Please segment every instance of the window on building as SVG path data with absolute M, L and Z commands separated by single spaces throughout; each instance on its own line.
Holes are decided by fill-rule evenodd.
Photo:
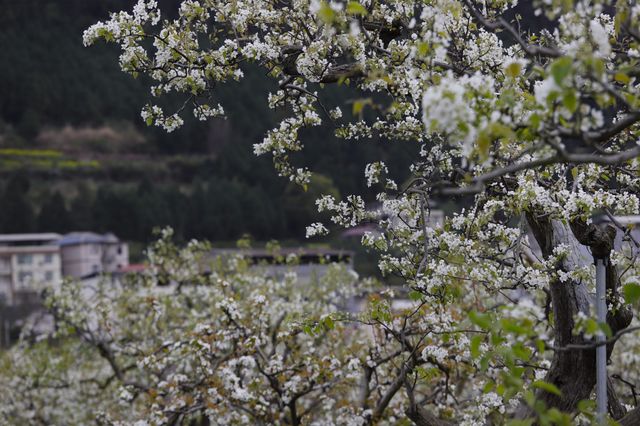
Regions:
M 30 254 L 21 254 L 19 255 L 18 256 L 18 264 L 24 265 L 31 264 L 32 264 L 33 260 L 33 256 Z
M 49 264 L 52 263 L 53 259 L 53 255 L 51 254 L 45 254 L 44 258 L 44 262 L 45 264 Z
M 97 254 L 99 253 L 99 249 L 100 249 L 99 245 L 95 244 L 94 243 L 91 247 L 91 250 L 93 254 Z
M 52 271 L 46 271 L 45 274 L 45 280 L 48 284 L 49 283 L 53 280 L 53 275 L 54 275 Z
M 31 272 L 20 272 L 18 276 L 18 279 L 20 283 L 24 285 L 29 284 L 33 277 L 33 276 Z

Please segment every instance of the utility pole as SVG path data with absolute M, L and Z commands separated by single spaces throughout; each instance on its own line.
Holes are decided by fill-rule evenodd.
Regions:
M 613 225 L 609 224 L 593 225 L 582 224 L 582 226 L 575 226 L 579 236 L 581 232 L 586 236 L 579 242 L 590 247 L 596 270 L 596 291 L 594 305 L 595 303 L 597 322 L 602 325 L 607 323 L 607 279 L 608 271 L 611 267 L 610 259 L 617 231 Z M 597 425 L 606 425 L 608 408 L 607 387 L 608 377 L 606 368 L 607 358 L 607 351 L 606 338 L 603 327 L 597 332 L 595 353 L 596 357 L 596 387 Z
M 605 425 L 607 413 L 607 382 L 606 359 L 606 345 L 602 343 L 606 340 L 603 331 L 598 331 L 596 338 L 597 345 L 596 350 L 596 396 L 598 420 L 598 425 Z M 607 310 L 606 301 L 606 266 L 605 262 L 609 259 L 595 257 L 596 275 L 596 308 L 597 320 L 600 325 L 606 323 Z

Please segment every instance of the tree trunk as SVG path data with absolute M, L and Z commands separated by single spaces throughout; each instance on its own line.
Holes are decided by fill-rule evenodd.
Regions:
M 554 247 L 564 244 L 570 247 L 570 254 L 557 265 L 558 269 L 568 272 L 593 263 L 593 258 L 586 246 L 597 256 L 607 260 L 607 288 L 612 290 L 613 294 L 617 294 L 618 280 L 617 272 L 608 260 L 615 233 L 608 225 L 599 227 L 582 223 L 572 223 L 571 227 L 558 221 L 545 218 L 538 218 L 529 213 L 527 217 L 528 222 L 545 258 L 552 256 Z M 538 392 L 537 398 L 549 406 L 567 412 L 575 411 L 578 401 L 589 398 L 596 381 L 595 360 L 595 348 L 579 350 L 556 351 L 549 371 L 545 379 L 559 388 L 561 392 L 560 396 L 542 390 Z M 573 333 L 575 316 L 580 312 L 590 315 L 591 298 L 585 285 L 581 282 L 568 281 L 564 282 L 555 281 L 550 284 L 549 292 L 551 296 L 553 312 L 555 339 L 555 346 L 562 347 L 571 344 L 592 344 L 593 342 Z M 628 326 L 631 320 L 631 313 L 625 309 L 607 316 L 607 322 L 614 333 Z M 534 415 L 529 407 L 524 407 L 518 417 L 529 417 Z M 612 343 L 607 350 L 609 356 L 614 347 Z
M 545 217 L 539 218 L 530 213 L 526 218 L 545 259 L 554 255 L 553 250 L 560 245 L 569 246 L 569 255 L 557 264 L 557 269 L 568 272 L 594 263 L 594 256 L 605 259 L 607 287 L 607 305 L 617 296 L 619 287 L 619 275 L 614 265 L 609 262 L 609 256 L 615 235 L 615 229 L 609 225 L 597 226 L 578 222 L 568 225 Z M 555 351 L 551 366 L 544 381 L 554 384 L 561 392 L 560 396 L 542 390 L 538 391 L 536 398 L 542 401 L 549 407 L 554 407 L 565 412 L 574 412 L 579 401 L 589 399 L 596 381 L 595 346 L 587 349 Z M 550 283 L 549 292 L 551 299 L 556 347 L 564 347 L 568 345 L 593 345 L 593 341 L 585 338 L 581 335 L 574 335 L 575 318 L 580 311 L 590 317 L 590 309 L 593 298 L 584 283 L 573 281 L 561 282 L 557 280 Z M 417 404 L 411 404 L 405 413 L 415 424 L 421 426 L 442 426 L 449 423 L 439 419 Z M 631 322 L 632 314 L 629 309 L 623 308 L 615 312 L 607 314 L 607 322 L 613 334 L 627 327 Z M 622 426 L 640 425 L 640 406 L 624 416 L 621 404 L 614 404 L 609 407 L 612 415 L 618 418 L 622 417 L 619 421 Z M 523 403 L 516 416 L 520 418 L 528 418 L 535 417 L 533 410 Z M 615 342 L 607 346 L 607 357 L 611 355 Z
M 619 424 L 622 426 L 635 426 L 640 425 L 640 405 L 633 410 L 629 412 L 626 416 L 619 420 Z
M 429 412 L 424 408 L 414 403 L 408 407 L 405 413 L 413 422 L 417 426 L 451 426 L 452 423 L 438 418 Z

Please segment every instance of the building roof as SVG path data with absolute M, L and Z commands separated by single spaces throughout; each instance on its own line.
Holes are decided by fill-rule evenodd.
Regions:
M 130 265 L 123 266 L 118 269 L 117 272 L 122 273 L 141 273 L 150 268 L 147 264 L 128 264 Z
M 61 235 L 56 233 L 31 233 L 27 234 L 0 234 L 0 245 L 8 245 L 17 244 L 24 245 L 29 243 L 33 243 L 37 245 L 45 243 L 53 242 L 61 238 Z
M 102 234 L 104 235 L 91 232 L 72 232 L 61 237 L 56 243 L 60 246 L 68 246 L 86 244 L 115 244 L 120 243 L 118 239 L 113 233 Z
M 0 245 L 0 254 L 4 255 L 19 254 L 50 253 L 56 254 L 60 252 L 60 247 L 54 244 L 45 244 L 41 245 L 10 245 L 6 246 Z

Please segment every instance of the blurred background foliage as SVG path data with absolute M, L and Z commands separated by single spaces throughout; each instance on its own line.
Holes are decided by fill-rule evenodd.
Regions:
M 382 158 L 395 167 L 390 175 L 401 175 L 417 148 L 406 144 L 370 142 L 351 143 L 334 138 L 332 124 L 302 132 L 306 148 L 295 161 L 317 172 L 307 192 L 277 176 L 268 157 L 255 157 L 251 145 L 262 140 L 265 131 L 276 125 L 286 111 L 271 111 L 266 106 L 266 95 L 277 84 L 256 68 L 246 67 L 244 80 L 220 87 L 217 96 L 230 118 L 202 123 L 189 118 L 183 129 L 170 134 L 145 126 L 140 117 L 140 109 L 150 98 L 147 81 L 130 77 L 118 70 L 118 46 L 104 44 L 85 49 L 82 44 L 82 30 L 113 11 L 131 8 L 135 0 L 0 0 L 0 189 L 0 233 L 84 230 L 111 232 L 126 240 L 143 243 L 151 240 L 153 227 L 171 225 L 179 239 L 201 238 L 228 243 L 247 233 L 257 240 L 303 241 L 306 225 L 319 219 L 314 202 L 317 195 L 361 193 L 372 199 L 373 193 L 365 187 L 364 164 Z M 345 114 L 351 114 L 351 104 L 356 96 L 343 87 L 328 89 L 323 101 L 330 107 L 341 105 Z M 176 12 L 179 0 L 160 1 L 164 11 Z M 169 109 L 180 100 L 168 98 L 158 101 Z

